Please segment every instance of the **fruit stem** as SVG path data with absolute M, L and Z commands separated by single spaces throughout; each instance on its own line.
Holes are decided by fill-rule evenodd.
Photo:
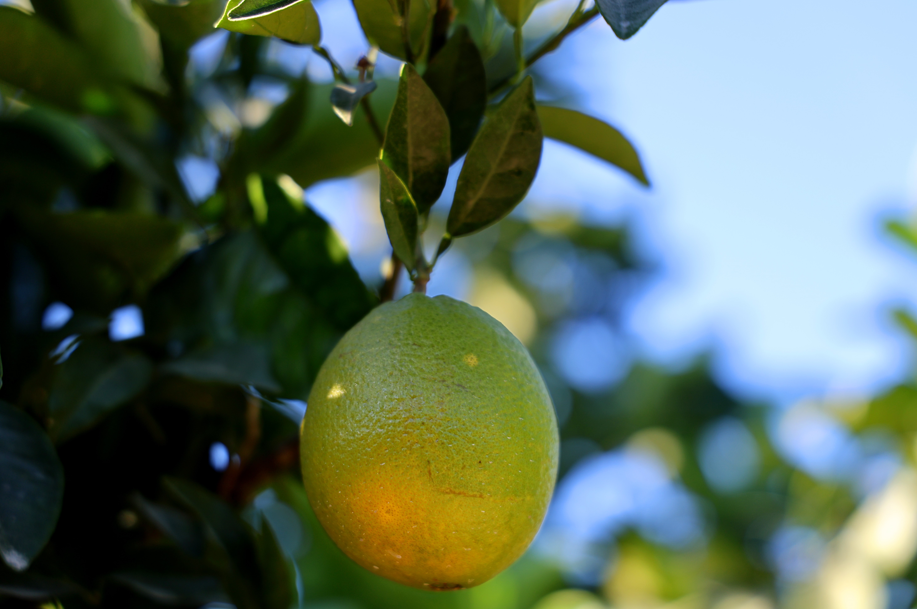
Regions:
M 384 283 L 380 291 L 380 302 L 386 302 L 393 300 L 397 288 L 398 280 L 400 276 L 402 267 L 402 262 L 393 251 L 391 258 L 391 272 L 385 279 Z
M 430 279 L 431 267 L 422 254 L 419 254 L 416 266 L 416 272 L 413 278 L 414 287 L 412 292 L 417 293 L 426 294 L 426 288 Z

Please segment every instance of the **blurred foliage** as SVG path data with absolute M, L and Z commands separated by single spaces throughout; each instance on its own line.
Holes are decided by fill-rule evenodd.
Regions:
M 522 48 L 503 33 L 529 16 L 533 2 L 456 0 L 453 28 L 442 27 L 440 4 L 414 1 L 405 31 L 391 21 L 399 2 L 353 1 L 368 38 L 395 57 L 419 56 L 422 79 L 409 67 L 400 83 L 381 77 L 365 104 L 355 99 L 352 128 L 338 118 L 329 100 L 334 86 L 288 72 L 267 50 L 292 48 L 265 35 L 317 46 L 322 32 L 311 2 L 280 2 L 300 20 L 280 32 L 275 3 L 208 0 L 32 0 L 30 10 L 0 5 L 0 607 L 219 607 L 279 609 L 440 608 L 496 609 L 858 607 L 903 609 L 913 604 L 917 543 L 917 386 L 908 381 L 868 401 L 801 404 L 785 410 L 740 402 L 715 382 L 706 356 L 673 370 L 632 359 L 620 317 L 654 272 L 625 227 L 592 226 L 565 215 L 535 219 L 512 216 L 455 244 L 450 252 L 474 269 L 469 299 L 500 319 L 529 346 L 552 391 L 563 440 L 558 500 L 533 551 L 492 582 L 460 593 L 436 594 L 409 589 L 372 575 L 348 560 L 320 529 L 299 482 L 298 424 L 314 375 L 337 339 L 379 302 L 382 277 L 360 278 L 341 237 L 303 198 L 302 188 L 330 178 L 345 178 L 377 162 L 381 148 L 373 119 L 393 116 L 405 135 L 426 125 L 405 114 L 407 103 L 443 107 L 434 122 L 450 141 L 427 142 L 437 159 L 384 157 L 409 209 L 399 255 L 414 256 L 418 223 L 446 223 L 447 209 L 432 208 L 449 163 L 468 152 L 474 172 L 489 175 L 494 166 L 510 165 L 509 181 L 460 199 L 469 218 L 451 218 L 453 234 L 474 231 L 503 217 L 525 195 L 539 157 L 528 143 L 519 155 L 490 159 L 490 141 L 514 146 L 537 131 L 591 153 L 647 183 L 639 157 L 616 129 L 577 112 L 533 103 L 555 93 L 549 77 L 519 87 L 481 124 L 487 97 L 497 102 Z M 577 324 L 623 347 L 602 383 L 586 387 L 558 364 L 558 344 Z M 627 495 L 631 520 L 605 523 L 585 536 L 565 515 L 565 497 L 586 485 L 593 516 L 608 507 L 600 501 L 623 487 L 628 470 L 635 484 L 658 479 L 656 499 Z M 627 0 L 576 10 L 563 36 L 601 12 L 623 38 L 633 34 L 662 2 Z M 215 187 L 200 200 L 192 196 L 177 167 L 189 158 L 206 158 L 219 173 Z M 195 66 L 188 52 L 221 21 L 228 30 L 207 42 L 220 48 L 212 71 Z M 137 306 L 144 330 L 126 341 L 110 331 L 117 310 Z M 261 122 L 245 118 L 267 84 L 287 92 Z M 417 167 L 431 174 L 433 186 L 415 203 L 407 187 Z M 695 513 L 686 537 L 672 539 L 653 527 Z M 618 469 L 583 483 L 587 471 L 616 458 L 642 470 Z M 889 229 L 911 247 L 917 244 L 911 224 L 896 221 Z M 893 313 L 906 332 L 917 336 L 917 322 L 904 308 Z M 386 149 L 397 157 L 421 141 L 414 133 Z M 59 324 L 48 319 L 61 304 L 73 314 Z M 834 433 L 842 447 L 806 443 Z M 335 65 L 338 81 L 360 77 Z M 481 192 L 496 202 L 477 208 Z

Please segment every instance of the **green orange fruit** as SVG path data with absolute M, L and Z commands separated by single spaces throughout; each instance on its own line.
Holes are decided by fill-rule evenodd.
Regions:
M 375 309 L 343 337 L 321 368 L 311 393 L 301 431 L 302 468 L 307 494 L 320 523 L 343 552 L 366 569 L 400 583 L 427 590 L 452 590 L 480 585 L 513 563 L 528 547 L 543 521 L 554 488 L 558 459 L 558 431 L 551 401 L 540 374 L 526 349 L 505 327 L 481 310 L 448 297 L 414 294 Z

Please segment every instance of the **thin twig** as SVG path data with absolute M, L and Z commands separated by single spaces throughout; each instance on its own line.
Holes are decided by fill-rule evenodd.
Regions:
M 313 47 L 313 52 L 325 59 L 331 68 L 335 79 L 339 80 L 345 84 L 351 84 L 343 69 L 333 58 L 330 53 L 324 46 L 317 45 Z
M 429 273 L 425 275 L 418 275 L 414 282 L 413 292 L 415 293 L 426 294 L 427 285 L 430 279 Z
M 280 474 L 287 472 L 296 468 L 300 461 L 300 445 L 298 437 L 294 437 L 272 452 L 253 461 L 241 470 L 230 498 L 233 504 L 239 506 L 249 504 L 256 493 Z
M 415 60 L 410 38 L 410 16 L 411 0 L 402 0 L 402 17 L 401 29 L 402 41 L 405 53 L 405 59 L 407 63 L 414 64 Z
M 380 290 L 380 298 L 381 302 L 388 302 L 393 300 L 394 298 L 402 268 L 402 262 L 393 251 L 391 258 L 391 271 Z
M 261 438 L 260 401 L 256 396 L 246 395 L 245 422 L 246 434 L 239 448 L 237 459 L 233 459 L 224 473 L 218 485 L 218 494 L 224 499 L 229 500 L 233 495 L 243 467 L 251 460 Z
M 385 136 L 375 116 L 369 101 L 369 95 L 362 98 L 360 103 L 366 116 L 367 121 L 379 144 L 380 148 L 384 145 Z
M 590 22 L 594 18 L 599 15 L 598 6 L 592 8 L 579 14 L 575 13 L 574 14 L 563 29 L 550 39 L 544 43 L 531 55 L 525 61 L 525 69 L 529 68 L 536 62 L 545 55 L 557 49 L 566 37 Z M 498 81 L 490 90 L 490 95 L 494 95 L 500 92 L 512 83 L 517 74 L 512 74 Z
M 428 58 L 433 58 L 446 43 L 448 38 L 448 32 L 454 18 L 454 12 L 452 0 L 437 0 L 437 9 L 433 19 L 433 28 L 429 46 L 429 54 Z

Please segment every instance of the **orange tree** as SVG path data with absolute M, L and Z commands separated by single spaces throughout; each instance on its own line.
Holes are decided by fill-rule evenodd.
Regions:
M 20 0 L 0 8 L 0 579 L 0 607 L 258 607 L 566 608 L 577 606 L 656 607 L 678 599 L 687 606 L 831 607 L 832 582 L 860 582 L 859 597 L 907 607 L 905 579 L 914 577 L 914 537 L 904 518 L 890 543 L 870 545 L 870 513 L 907 514 L 913 502 L 914 386 L 908 382 L 856 408 L 801 407 L 800 421 L 816 412 L 866 439 L 879 433 L 900 467 L 886 490 L 866 492 L 838 479 L 823 479 L 774 449 L 765 410 L 741 406 L 712 380 L 703 361 L 677 373 L 635 363 L 617 383 L 585 390 L 556 373 L 550 339 L 577 318 L 600 317 L 614 328 L 623 300 L 647 272 L 625 228 L 585 226 L 561 217 L 530 222 L 506 215 L 525 197 L 540 163 L 543 137 L 559 140 L 601 158 L 646 184 L 639 157 L 617 129 L 578 112 L 539 103 L 556 90 L 537 62 L 585 24 L 602 16 L 622 39 L 634 34 L 663 2 L 637 0 L 582 2 L 555 33 L 527 42 L 521 29 L 537 3 L 530 0 L 353 0 L 353 8 L 370 44 L 357 66 L 341 66 L 323 44 L 318 10 L 305 0 L 217 0 Z M 336 549 L 317 523 L 300 481 L 297 425 L 318 369 L 342 335 L 380 303 L 396 296 L 402 266 L 421 292 L 439 259 L 462 254 L 476 270 L 474 290 L 510 312 L 499 318 L 525 341 L 548 381 L 561 430 L 560 482 L 587 457 L 620 447 L 653 455 L 708 514 L 702 547 L 672 548 L 636 526 L 593 542 L 602 562 L 596 578 L 575 580 L 593 592 L 557 591 L 569 584 L 557 564 L 529 555 L 483 587 L 444 595 L 412 590 L 363 571 Z M 357 272 L 341 239 L 304 198 L 301 189 L 366 170 L 378 178 L 378 207 L 394 254 L 384 276 Z M 739 490 L 716 485 L 705 467 L 712 431 L 722 422 L 745 429 L 744 442 L 758 452 L 757 466 Z M 824 541 L 812 583 L 786 577 L 777 541 L 800 529 Z M 308 46 L 334 75 L 334 83 L 313 82 L 273 58 L 289 45 Z M 176 166 L 187 157 L 207 158 L 218 170 L 213 190 L 193 197 Z M 128 304 L 138 308 L 145 331 L 127 341 L 109 333 L 111 317 Z M 189 59 L 216 25 L 224 31 L 212 66 L 205 68 Z M 257 121 L 249 116 L 266 84 L 285 91 L 284 100 Z M 375 72 L 378 51 L 405 63 L 397 80 Z M 448 168 L 458 165 L 456 189 L 444 192 Z M 912 228 L 897 223 L 893 231 L 914 243 Z M 907 329 L 917 327 L 910 315 L 898 313 Z
M 524 198 L 538 170 L 544 136 L 568 142 L 646 181 L 635 150 L 613 127 L 575 111 L 538 104 L 530 69 L 569 35 L 601 13 L 619 36 L 630 37 L 660 5 L 658 0 L 580 4 L 560 31 L 529 46 L 521 35 L 535 1 L 464 2 L 357 0 L 353 6 L 370 44 L 357 66 L 345 70 L 323 45 L 319 15 L 312 3 L 300 0 L 121 1 L 33 0 L 0 7 L 0 282 L 0 349 L 3 359 L 0 413 L 0 605 L 14 607 L 61 601 L 68 607 L 186 605 L 228 601 L 240 608 L 286 608 L 309 579 L 292 561 L 305 541 L 277 530 L 293 505 L 306 514 L 300 491 L 284 483 L 298 468 L 297 401 L 305 399 L 320 365 L 339 337 L 381 301 L 392 299 L 402 264 L 422 292 L 436 261 L 454 241 L 499 222 Z M 363 283 L 336 232 L 303 199 L 302 188 L 378 165 L 381 213 L 394 252 L 388 276 L 376 286 Z M 317 84 L 270 61 L 264 50 L 271 44 L 307 45 L 331 67 L 336 83 Z M 464 158 L 442 237 L 431 258 L 420 244 L 433 206 L 442 196 L 449 167 Z M 204 200 L 194 200 L 180 176 L 176 162 L 189 154 L 209 158 L 219 169 L 216 187 Z M 264 81 L 279 85 L 288 93 L 264 121 L 240 123 L 234 114 Z M 189 50 L 216 27 L 230 31 L 216 68 L 204 75 L 189 64 Z M 108 334 L 110 315 L 125 304 L 140 307 L 145 332 L 129 341 Z M 398 80 L 374 78 L 377 52 L 405 61 Z M 72 313 L 61 326 L 42 319 L 50 303 Z M 596 247 L 623 256 L 617 232 Z M 221 448 L 231 459 L 221 465 L 209 457 Z

